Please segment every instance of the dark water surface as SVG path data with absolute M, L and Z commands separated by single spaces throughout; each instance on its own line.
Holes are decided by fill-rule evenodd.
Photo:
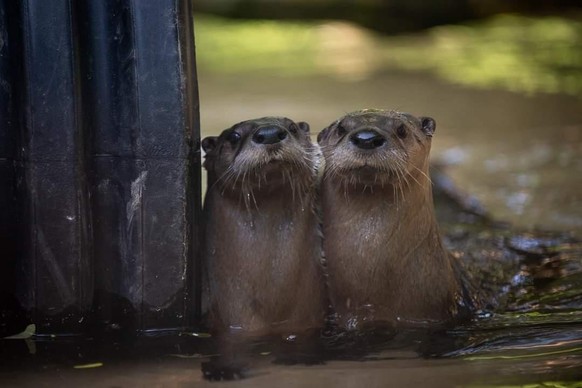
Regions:
M 315 134 L 344 113 L 363 108 L 396 109 L 437 119 L 432 155 L 435 163 L 434 183 L 441 188 L 453 183 L 457 188 L 446 193 L 436 190 L 437 212 L 447 247 L 467 264 L 480 287 L 494 299 L 499 307 L 481 313 L 470 322 L 442 330 L 373 331 L 351 335 L 329 335 L 302 346 L 279 339 L 261 341 L 246 350 L 243 363 L 248 378 L 234 382 L 210 383 L 203 378 L 202 364 L 221 351 L 214 338 L 199 338 L 188 334 L 132 338 L 129 334 L 114 338 L 39 338 L 0 340 L 0 387 L 52 387 L 56 386 L 117 387 L 182 387 L 216 385 L 264 387 L 462 387 L 512 386 L 582 387 L 582 202 L 582 99 L 574 95 L 556 94 L 527 95 L 500 90 L 487 90 L 453 85 L 431 75 L 378 68 L 363 74 L 356 55 L 366 49 L 366 38 L 359 37 L 349 53 L 339 54 L 336 71 L 325 74 L 282 75 L 276 72 L 260 71 L 229 73 L 203 65 L 199 68 L 203 135 L 215 134 L 239 121 L 267 115 L 282 115 L 309 122 Z M 477 215 L 466 209 L 474 198 L 478 200 Z M 203 37 L 199 35 L 199 58 L 205 55 Z M 484 209 L 488 217 L 481 217 L 479 209 Z M 356 61 L 341 62 L 351 55 Z M 291 58 L 302 62 L 301 54 Z M 367 59 L 375 56 L 366 50 Z

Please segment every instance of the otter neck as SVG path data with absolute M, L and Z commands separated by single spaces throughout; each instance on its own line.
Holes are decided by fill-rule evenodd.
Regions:
M 323 289 L 317 266 L 321 253 L 321 243 L 317 234 L 312 192 L 294 193 L 289 187 L 271 196 L 255 193 L 255 200 L 247 208 L 237 196 L 222 195 L 218 189 L 209 192 L 205 206 L 207 214 L 205 260 L 211 275 L 209 285 L 213 296 L 209 302 L 215 318 L 221 320 L 221 327 L 238 326 L 249 332 L 317 327 L 322 319 Z M 295 298 L 307 302 L 295 304 Z
M 397 199 L 392 187 L 377 188 L 370 190 L 345 189 L 324 177 L 322 192 L 324 247 L 333 305 L 340 318 L 340 323 L 349 327 L 353 317 L 359 317 L 356 321 L 368 320 L 405 321 L 429 320 L 444 321 L 450 318 L 455 307 L 455 297 L 459 291 L 450 257 L 442 243 L 435 218 L 430 185 L 403 188 Z
M 371 188 L 345 187 L 323 177 L 322 199 L 324 234 L 324 246 L 333 304 L 344 324 L 349 321 L 351 316 L 392 321 L 397 320 L 430 320 L 445 321 L 450 317 L 455 306 L 455 297 L 459 292 L 458 285 L 449 255 L 442 243 L 435 218 L 431 187 L 428 182 L 424 185 L 412 183 L 403 187 L 377 187 Z M 368 306 L 373 309 L 367 312 Z
M 419 241 L 427 239 L 434 241 L 440 239 L 435 216 L 431 184 L 426 177 L 419 173 L 406 184 L 402 182 L 380 186 L 372 186 L 360 184 L 353 184 L 344 185 L 324 177 L 322 188 L 322 194 L 325 198 L 323 207 L 326 220 L 342 221 L 346 222 L 350 219 L 357 219 L 383 235 L 392 239 L 404 238 L 408 241 L 412 239 Z M 417 249 L 417 244 L 398 244 L 404 248 Z M 331 203 L 342 203 L 346 206 L 336 206 L 332 209 L 325 205 Z M 407 235 L 401 236 L 401 232 Z
M 238 264 L 229 259 L 229 266 L 238 265 L 242 267 L 249 265 L 257 269 L 261 267 L 272 268 L 274 259 L 287 262 L 280 268 L 288 268 L 292 266 L 301 266 L 301 261 L 305 259 L 310 260 L 312 255 L 296 259 L 292 257 L 296 252 L 316 252 L 321 247 L 312 241 L 316 235 L 313 191 L 301 191 L 288 185 L 284 185 L 277 188 L 264 188 L 240 195 L 232 192 L 221 192 L 220 188 L 208 192 L 205 207 L 212 216 L 208 218 L 209 242 L 212 249 L 224 251 L 222 257 L 237 257 Z

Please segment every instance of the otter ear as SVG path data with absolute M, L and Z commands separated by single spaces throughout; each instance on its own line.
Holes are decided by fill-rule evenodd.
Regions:
M 434 119 L 430 117 L 420 117 L 422 130 L 425 134 L 427 136 L 432 137 L 436 129 L 436 123 Z
M 217 144 L 218 137 L 216 136 L 211 136 L 204 138 L 201 143 L 201 145 L 206 154 L 207 154 L 213 150 L 214 150 Z
M 298 127 L 304 132 L 307 133 L 309 133 L 310 127 L 308 123 L 306 122 L 297 122 Z

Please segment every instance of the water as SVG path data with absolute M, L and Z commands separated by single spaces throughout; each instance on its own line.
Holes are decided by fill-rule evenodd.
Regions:
M 334 349 L 324 365 L 280 368 L 266 360 L 251 380 L 255 385 L 350 386 L 451 386 L 520 385 L 543 382 L 557 386 L 560 381 L 580 381 L 582 376 L 582 246 L 579 241 L 582 236 L 582 102 L 578 95 L 516 93 L 490 86 L 483 89 L 456 85 L 426 73 L 401 71 L 382 65 L 383 58 L 395 47 L 393 42 L 383 43 L 360 29 L 331 22 L 316 28 L 315 41 L 297 40 L 290 55 L 299 63 L 294 69 L 281 65 L 283 55 L 272 52 L 264 56 L 257 48 L 249 62 L 260 72 L 238 68 L 236 72 L 214 70 L 216 63 L 214 55 L 209 67 L 201 66 L 202 127 L 205 134 L 214 134 L 238 121 L 266 115 L 282 115 L 309 122 L 314 134 L 347 112 L 362 108 L 390 108 L 434 117 L 438 123 L 432 150 L 433 162 L 447 174 L 455 186 L 472 197 L 461 197 L 468 204 L 475 199 L 490 216 L 489 220 L 465 213 L 445 195 L 436 195 L 438 215 L 448 248 L 468 263 L 479 283 L 503 307 L 466 325 L 437 333 L 404 332 L 387 341 L 360 346 L 365 362 L 354 362 L 349 345 Z M 528 42 L 534 36 L 524 31 L 505 34 L 515 26 L 489 23 L 486 35 L 471 30 L 471 39 L 484 39 L 496 56 L 508 45 L 519 51 L 529 44 L 508 41 L 510 34 Z M 407 56 L 421 62 L 425 49 L 433 57 L 443 46 L 429 47 L 435 36 L 443 44 L 446 29 L 423 36 L 398 38 L 421 49 Z M 446 67 L 447 59 L 437 61 L 441 73 L 455 74 L 462 79 L 464 68 Z M 517 79 L 524 85 L 527 74 L 517 75 L 510 70 L 501 77 L 506 80 Z M 516 60 L 532 71 L 541 67 L 524 57 Z M 531 77 L 529 90 L 543 89 L 542 83 Z M 497 77 L 493 69 L 477 80 Z M 274 56 L 276 64 L 270 68 L 266 59 Z M 480 54 L 478 42 L 471 52 Z M 483 69 L 475 58 L 472 66 Z M 502 34 L 497 44 L 492 35 Z M 520 85 L 507 88 L 519 90 Z
M 431 154 L 434 160 L 453 164 L 446 171 L 463 189 L 473 194 L 499 219 L 511 222 L 520 227 L 568 231 L 582 236 L 582 104 L 581 98 L 560 95 L 543 95 L 529 96 L 496 90 L 483 91 L 452 85 L 424 74 L 396 72 L 382 73 L 360 81 L 339 81 L 333 77 L 313 76 L 292 78 L 266 74 L 225 75 L 205 74 L 200 70 L 202 128 L 204 134 L 215 134 L 237 122 L 250 118 L 268 115 L 285 115 L 296 120 L 305 120 L 311 124 L 312 132 L 317 133 L 343 114 L 361 108 L 392 108 L 419 115 L 428 115 L 436 119 L 437 125 Z
M 315 134 L 347 112 L 363 108 L 397 109 L 419 115 L 428 115 L 436 119 L 437 129 L 433 142 L 432 159 L 456 164 L 447 171 L 459 185 L 476 196 L 495 216 L 521 227 L 568 231 L 582 236 L 582 107 L 582 26 L 580 19 L 551 17 L 533 18 L 503 15 L 495 18 L 463 26 L 442 26 L 423 32 L 395 37 L 379 36 L 354 25 L 338 22 L 300 23 L 227 21 L 198 16 L 196 26 L 201 96 L 202 129 L 204 134 L 214 134 L 238 121 L 268 115 L 284 115 L 309 122 Z
M 502 307 L 481 313 L 470 322 L 441 330 L 372 330 L 351 335 L 336 334 L 297 345 L 281 339 L 266 339 L 246 347 L 242 363 L 248 378 L 227 384 L 243 387 L 295 387 L 428 386 L 432 387 L 539 386 L 582 386 L 582 228 L 582 100 L 575 95 L 555 94 L 528 95 L 497 89 L 482 89 L 455 85 L 427 73 L 397 71 L 377 65 L 374 51 L 365 46 L 367 61 L 344 61 L 345 54 L 328 45 L 337 59 L 329 74 L 307 72 L 290 76 L 268 67 L 260 71 L 218 71 L 202 64 L 199 70 L 203 135 L 215 134 L 236 122 L 266 115 L 283 115 L 310 123 L 314 134 L 345 113 L 361 108 L 391 108 L 434 117 L 437 122 L 432 154 L 435 165 L 449 177 L 457 189 L 435 192 L 438 216 L 447 247 L 466 262 L 482 288 Z M 0 341 L 0 386 L 170 387 L 211 386 L 202 373 L 203 364 L 221 351 L 216 339 L 173 334 L 164 336 L 97 338 L 37 338 Z M 358 53 L 370 40 L 360 30 L 339 30 L 354 44 L 348 53 Z M 199 59 L 205 55 L 203 37 L 198 30 Z M 443 175 L 434 175 L 437 188 L 447 188 Z M 474 212 L 466 211 L 457 201 L 473 207 Z M 307 60 L 298 53 L 290 57 L 297 61 Z M 323 29 L 324 38 L 334 31 Z M 375 63 L 373 72 L 364 66 Z
M 460 210 L 450 198 L 437 193 L 437 201 L 448 246 L 459 254 L 470 253 L 466 260 L 482 270 L 486 260 L 488 276 L 481 276 L 483 288 L 490 287 L 504 308 L 493 312 L 482 312 L 469 322 L 449 328 L 397 330 L 387 328 L 351 333 L 330 332 L 303 341 L 278 338 L 263 339 L 236 348 L 236 361 L 224 363 L 214 359 L 218 353 L 225 353 L 215 338 L 208 338 L 203 332 L 134 337 L 128 334 L 103 338 L 38 338 L 4 340 L 0 342 L 0 384 L 4 387 L 80 386 L 95 387 L 124 387 L 129 386 L 178 387 L 213 385 L 204 378 L 203 370 L 213 378 L 236 378 L 235 386 L 272 387 L 318 387 L 327 385 L 340 387 L 383 386 L 424 386 L 439 387 L 462 386 L 541 386 L 577 386 L 582 378 L 582 262 L 582 245 L 564 234 L 548 233 L 541 234 L 521 233 Z

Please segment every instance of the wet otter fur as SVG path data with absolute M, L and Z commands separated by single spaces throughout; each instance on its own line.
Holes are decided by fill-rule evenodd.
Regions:
M 281 117 L 265 117 L 258 119 L 245 121 L 225 130 L 217 137 L 212 136 L 203 139 L 202 146 L 206 153 L 204 166 L 208 172 L 208 186 L 204 207 L 204 227 L 203 261 L 206 273 L 206 288 L 208 296 L 210 326 L 215 332 L 238 331 L 260 335 L 295 332 L 321 327 L 324 321 L 325 293 L 320 267 L 321 253 L 321 234 L 314 208 L 317 165 L 319 158 L 318 146 L 311 143 L 308 124 Z
M 338 323 L 345 328 L 354 329 L 369 321 L 409 326 L 444 323 L 465 315 L 478 307 L 478 300 L 473 296 L 470 283 L 461 265 L 443 246 L 434 212 L 431 183 L 428 175 L 431 140 L 437 126 L 432 118 L 385 110 L 362 110 L 348 114 L 330 125 L 319 134 L 318 138 L 326 163 L 321 185 L 324 243 L 331 302 L 337 314 Z

